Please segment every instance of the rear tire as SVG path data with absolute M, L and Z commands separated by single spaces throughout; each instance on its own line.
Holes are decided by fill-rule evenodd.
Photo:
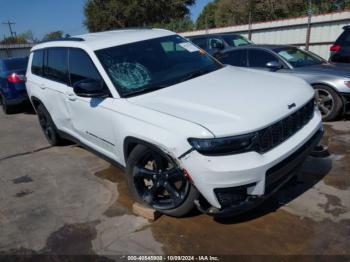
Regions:
M 331 121 L 335 120 L 339 117 L 344 105 L 342 99 L 338 93 L 330 87 L 323 85 L 315 85 L 314 88 L 316 92 L 316 100 L 318 107 L 321 112 L 322 116 L 323 121 Z
M 63 141 L 59 135 L 56 127 L 49 113 L 45 107 L 41 104 L 36 108 L 39 121 L 40 125 L 43 131 L 46 138 L 50 145 L 55 146 L 63 144 Z
M 152 208 L 164 214 L 176 217 L 182 217 L 191 211 L 194 207 L 194 200 L 198 198 L 199 194 L 197 190 L 185 176 L 181 170 L 177 168 L 173 161 L 163 154 L 158 151 L 157 152 L 143 145 L 137 145 L 130 154 L 127 161 L 126 170 L 126 177 L 129 189 L 132 195 L 136 201 L 144 205 Z M 152 169 L 148 169 L 150 165 L 152 165 Z M 142 175 L 146 173 L 146 177 Z M 138 171 L 142 169 L 144 171 Z
M 0 94 L 0 98 L 1 102 L 0 102 L 2 106 L 3 112 L 6 114 L 11 114 L 15 112 L 15 110 L 14 106 L 8 104 L 8 103 L 5 98 L 1 95 Z

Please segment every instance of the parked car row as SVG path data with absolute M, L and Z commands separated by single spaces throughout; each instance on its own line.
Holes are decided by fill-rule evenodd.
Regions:
M 39 122 L 45 136 L 51 145 L 59 145 L 66 139 L 74 141 L 124 169 L 130 191 L 135 200 L 168 215 L 184 216 L 195 206 L 204 213 L 217 216 L 237 214 L 257 206 L 295 176 L 295 172 L 319 143 L 323 135 L 322 116 L 315 104 L 315 92 L 307 82 L 290 74 L 278 74 L 246 67 L 257 62 L 273 71 L 286 70 L 297 71 L 292 59 L 286 59 L 296 54 L 306 61 L 319 61 L 319 57 L 309 55 L 298 49 L 277 51 L 273 48 L 252 45 L 238 38 L 226 41 L 233 43 L 235 39 L 244 46 L 220 51 L 216 56 L 226 64 L 240 51 L 239 58 L 246 68 L 223 64 L 199 47 L 173 32 L 159 29 L 129 29 L 89 34 L 41 43 L 32 48 L 26 72 L 26 85 L 28 97 L 37 113 Z M 265 51 L 269 59 L 259 58 L 258 62 L 249 61 L 250 51 Z
M 287 73 L 301 78 L 308 82 L 316 91 L 316 100 L 319 108 L 322 114 L 323 120 L 330 121 L 337 119 L 341 115 L 350 113 L 349 102 L 350 104 L 350 65 L 345 63 L 350 63 L 350 27 L 346 26 L 343 33 L 339 37 L 331 48 L 330 63 L 318 56 L 312 53 L 293 46 L 285 45 L 256 45 L 243 37 L 236 34 L 209 34 L 200 36 L 188 37 L 191 41 L 211 54 L 224 64 L 229 64 L 235 66 L 252 68 L 280 73 Z

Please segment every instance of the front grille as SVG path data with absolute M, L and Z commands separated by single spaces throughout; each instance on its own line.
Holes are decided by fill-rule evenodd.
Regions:
M 264 129 L 257 132 L 257 151 L 260 153 L 265 153 L 277 146 L 292 136 L 309 122 L 313 118 L 314 112 L 314 98 L 311 101 L 294 113 L 278 122 Z

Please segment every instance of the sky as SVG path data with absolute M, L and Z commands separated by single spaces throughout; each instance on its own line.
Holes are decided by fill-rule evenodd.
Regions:
M 4 35 L 9 36 L 10 34 L 8 26 L 1 23 L 9 20 L 16 23 L 12 28 L 18 34 L 25 32 L 28 30 L 32 30 L 34 37 L 41 39 L 47 32 L 61 30 L 72 35 L 86 33 L 87 31 L 83 24 L 84 17 L 83 12 L 83 7 L 86 0 L 0 0 L 0 39 L 2 39 Z M 206 4 L 212 0 L 197 0 L 195 5 L 191 7 L 191 15 L 192 21 L 196 19 Z

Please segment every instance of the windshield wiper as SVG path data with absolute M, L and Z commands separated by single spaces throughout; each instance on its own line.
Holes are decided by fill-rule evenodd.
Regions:
M 154 86 L 149 86 L 141 89 L 126 93 L 127 94 L 123 94 L 123 97 L 131 97 L 137 95 L 143 94 L 154 91 L 167 87 L 167 85 L 156 85 Z

